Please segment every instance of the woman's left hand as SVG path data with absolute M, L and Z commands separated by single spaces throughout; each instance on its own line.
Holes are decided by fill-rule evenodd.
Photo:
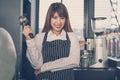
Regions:
M 36 69 L 34 72 L 35 75 L 37 76 L 39 73 L 40 75 L 41 69 Z

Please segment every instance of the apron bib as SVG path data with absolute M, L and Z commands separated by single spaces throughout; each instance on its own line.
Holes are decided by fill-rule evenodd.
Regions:
M 66 35 L 67 40 L 55 40 L 50 42 L 46 41 L 47 39 L 47 34 L 49 33 L 46 33 L 44 37 L 43 44 L 42 52 L 43 58 L 43 63 L 56 60 L 63 57 L 68 57 L 69 56 L 70 48 L 70 43 L 71 45 L 67 32 Z M 48 71 L 43 73 L 41 73 L 37 76 L 37 80 L 74 80 L 74 73 L 72 69 L 65 69 L 67 70 L 63 70 L 52 72 Z

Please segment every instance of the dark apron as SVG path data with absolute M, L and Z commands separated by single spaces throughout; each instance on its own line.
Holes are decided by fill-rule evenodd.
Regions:
M 43 58 L 43 63 L 46 63 L 47 62 L 56 60 L 60 58 L 67 57 L 69 56 L 70 48 L 70 43 L 71 45 L 67 32 L 66 35 L 67 40 L 59 40 L 49 41 L 51 42 L 46 41 L 47 37 L 47 33 L 48 34 L 47 32 L 44 37 L 43 44 L 42 52 Z M 47 71 L 48 72 L 41 73 L 37 76 L 37 80 L 74 80 L 74 74 L 72 69 L 65 69 L 67 70 L 62 70 L 53 72 Z

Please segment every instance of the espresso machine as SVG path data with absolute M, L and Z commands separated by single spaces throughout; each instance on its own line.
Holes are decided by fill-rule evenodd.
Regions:
M 93 57 L 94 55 L 94 60 L 93 64 L 88 67 L 93 68 L 107 68 L 107 55 L 106 52 L 107 54 L 106 49 L 106 41 L 105 34 L 104 35 L 105 31 L 106 24 L 105 26 L 106 22 L 105 24 L 106 17 L 95 17 L 97 18 L 92 18 L 91 21 L 91 26 L 94 33 L 94 52 Z

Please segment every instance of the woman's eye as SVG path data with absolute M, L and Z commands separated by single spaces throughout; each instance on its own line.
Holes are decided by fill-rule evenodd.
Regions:
M 58 17 L 54 16 L 51 18 L 58 19 L 56 18 Z
M 65 19 L 65 17 L 61 17 L 61 19 Z

